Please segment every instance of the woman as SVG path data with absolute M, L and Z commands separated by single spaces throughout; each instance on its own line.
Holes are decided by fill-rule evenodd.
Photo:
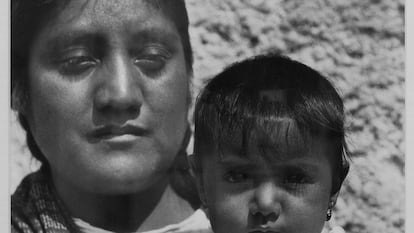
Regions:
M 28 146 L 34 157 L 42 162 L 41 169 L 25 178 L 12 196 L 12 231 L 17 232 L 133 232 L 152 231 L 156 232 L 209 231 L 208 221 L 200 211 L 193 212 L 200 204 L 187 169 L 185 151 L 188 135 L 187 109 L 190 101 L 189 82 L 192 72 L 192 53 L 188 35 L 188 20 L 184 1 L 154 0 L 119 0 L 35 1 L 13 0 L 12 8 L 12 105 L 19 115 L 19 120 L 26 132 Z

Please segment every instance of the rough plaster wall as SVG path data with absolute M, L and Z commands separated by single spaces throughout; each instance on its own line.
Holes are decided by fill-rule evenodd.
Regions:
M 313 67 L 328 76 L 336 86 L 344 98 L 347 113 L 348 141 L 353 154 L 350 173 L 341 192 L 335 211 L 335 219 L 347 232 L 376 233 L 397 233 L 404 232 L 404 59 L 404 0 L 202 0 L 186 0 L 191 23 L 190 33 L 194 52 L 194 97 L 210 77 L 232 62 L 256 54 L 270 50 L 280 52 Z M 31 160 L 23 142 L 23 134 L 11 116 L 11 170 L 11 193 L 24 175 L 38 167 L 36 161 Z
M 348 141 L 353 154 L 350 174 L 340 195 L 335 212 L 336 221 L 348 232 L 396 233 L 404 231 L 404 111 L 404 1 L 378 0 L 229 0 L 212 0 L 208 1 L 188 0 L 188 8 L 192 25 L 191 30 L 192 41 L 195 54 L 195 96 L 198 91 L 212 75 L 233 61 L 270 50 L 280 52 L 311 66 L 329 76 L 344 98 L 347 113 Z

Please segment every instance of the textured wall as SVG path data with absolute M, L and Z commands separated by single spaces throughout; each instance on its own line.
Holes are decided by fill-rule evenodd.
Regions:
M 339 198 L 335 212 L 335 220 L 349 232 L 374 233 L 397 233 L 404 232 L 404 59 L 404 0 L 202 0 L 186 0 L 191 22 L 191 33 L 195 59 L 194 70 L 194 95 L 198 94 L 199 90 L 210 77 L 232 62 L 252 55 L 271 50 L 280 52 L 311 66 L 329 76 L 344 98 L 347 113 L 348 141 L 353 154 L 350 173 Z M 22 133 L 16 125 L 12 116 L 11 137 L 11 193 L 24 174 L 37 167 L 36 161 L 29 162 L 30 158 L 24 146 Z
M 395 233 L 403 232 L 404 222 L 404 83 L 404 1 L 386 0 L 229 0 L 203 1 L 189 0 L 188 5 L 192 26 L 191 30 L 193 47 L 195 51 L 195 90 L 199 89 L 209 77 L 229 63 L 268 50 L 279 51 L 315 68 L 330 77 L 344 98 L 347 113 L 348 139 L 353 154 L 350 174 L 341 193 L 335 212 L 337 221 L 349 232 Z

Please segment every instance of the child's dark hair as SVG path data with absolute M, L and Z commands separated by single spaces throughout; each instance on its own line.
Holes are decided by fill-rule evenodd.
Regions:
M 304 64 L 276 54 L 268 54 L 254 57 L 231 65 L 211 80 L 197 99 L 195 110 L 195 166 L 200 169 L 200 157 L 213 148 L 222 155 L 223 148 L 237 150 L 241 156 L 247 155 L 250 146 L 254 146 L 263 152 L 271 150 L 272 155 L 277 154 L 278 157 L 288 156 L 292 154 L 305 152 L 315 138 L 325 138 L 333 148 L 332 158 L 328 158 L 333 162 L 333 184 L 332 193 L 336 193 L 340 187 L 349 170 L 348 151 L 345 139 L 343 101 L 331 83 L 322 75 Z M 267 153 L 260 153 L 267 159 L 271 159 Z

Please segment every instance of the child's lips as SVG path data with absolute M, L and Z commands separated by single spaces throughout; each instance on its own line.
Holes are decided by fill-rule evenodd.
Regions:
M 259 227 L 261 228 L 254 228 L 249 230 L 248 233 L 281 233 L 277 230 L 272 228 Z
M 254 231 L 249 231 L 249 233 L 280 233 L 275 231 L 269 230 L 252 230 Z

